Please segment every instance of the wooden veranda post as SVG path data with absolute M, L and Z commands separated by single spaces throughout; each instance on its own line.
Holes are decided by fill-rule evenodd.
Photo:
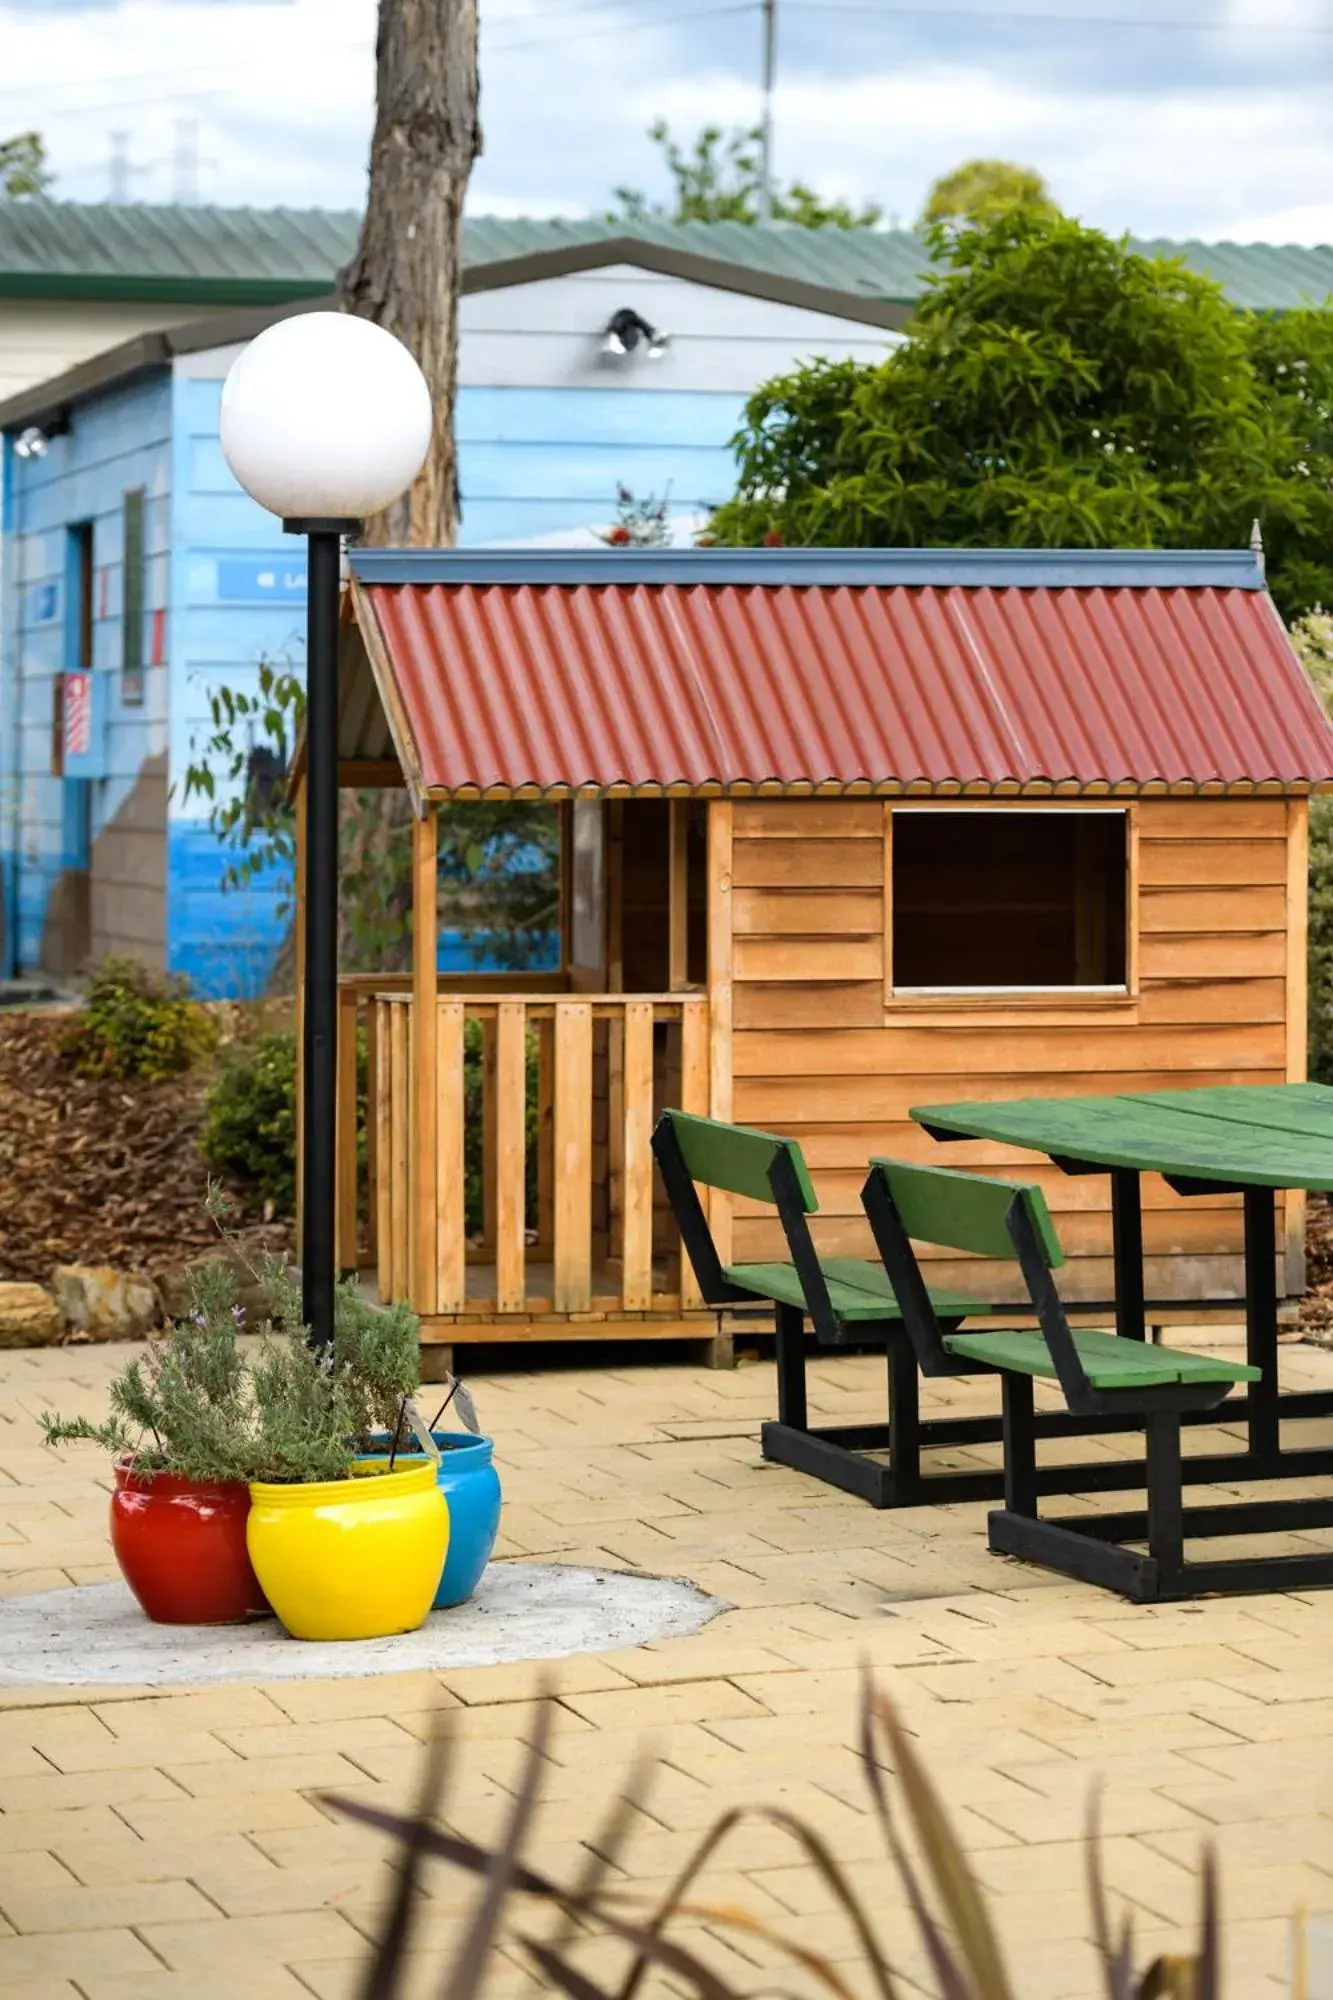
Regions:
M 410 1215 L 410 1298 L 416 1312 L 432 1315 L 437 1309 L 438 1154 L 437 1145 L 438 1088 L 437 983 L 437 825 L 434 808 L 429 805 L 422 817 L 413 821 L 413 988 L 410 1093 L 411 1116 Z

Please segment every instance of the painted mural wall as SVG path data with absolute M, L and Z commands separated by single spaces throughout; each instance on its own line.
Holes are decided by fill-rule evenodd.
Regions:
M 94 956 L 112 939 L 188 977 L 202 995 L 237 998 L 263 992 L 290 921 L 288 884 L 277 871 L 231 891 L 205 799 L 185 797 L 185 772 L 204 755 L 211 728 L 210 694 L 221 685 L 253 691 L 262 660 L 301 669 L 304 658 L 304 552 L 230 478 L 217 440 L 221 386 L 237 348 L 179 356 L 171 370 L 83 401 L 43 461 L 7 459 L 5 616 L 4 681 L 17 680 L 23 719 L 12 746 L 0 736 L 0 772 L 23 771 L 0 834 L 19 902 L 18 959 L 60 970 L 51 952 L 62 882 L 78 858 L 79 812 L 89 812 Z M 457 427 L 463 500 L 462 545 L 578 542 L 614 518 L 617 486 L 669 501 L 682 535 L 732 489 L 731 440 L 753 388 L 815 354 L 881 358 L 887 337 L 876 328 L 623 267 L 469 296 L 463 303 Z M 68 665 L 75 618 L 66 570 L 74 527 L 93 521 L 98 691 L 105 699 L 106 776 L 84 782 L 50 776 L 53 677 Z M 121 560 L 124 492 L 141 485 L 146 493 L 145 700 L 132 710 L 122 699 Z M 601 336 L 612 313 L 627 305 L 671 337 L 662 358 L 607 356 Z M 442 964 L 474 966 L 466 951 L 444 939 Z M 156 819 L 140 821 L 150 795 Z
M 160 966 L 166 951 L 167 712 L 166 613 L 170 543 L 170 386 L 164 376 L 122 386 L 82 408 L 68 434 L 52 438 L 44 457 L 19 460 L 7 444 L 5 461 L 4 698 L 0 710 L 0 849 L 8 962 L 72 972 L 81 962 L 123 950 Z M 69 774 L 59 775 L 56 745 L 60 675 L 89 670 L 87 748 Z

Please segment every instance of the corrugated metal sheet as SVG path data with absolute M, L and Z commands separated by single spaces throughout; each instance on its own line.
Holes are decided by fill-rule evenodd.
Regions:
M 253 285 L 287 283 L 299 293 L 329 284 L 354 250 L 360 217 L 352 211 L 229 208 L 140 204 L 102 205 L 28 200 L 0 203 L 0 285 L 6 280 L 108 280 Z M 602 219 L 510 220 L 484 216 L 470 219 L 465 226 L 465 261 L 472 267 L 626 237 L 767 274 L 874 299 L 910 303 L 920 295 L 927 262 L 921 242 L 907 230 L 807 230 L 791 224 L 758 228 L 735 223 L 608 222 Z M 1333 246 L 1206 244 L 1155 239 L 1134 245 L 1149 255 L 1182 255 L 1191 268 L 1218 278 L 1238 305 L 1275 308 L 1321 302 L 1333 293 Z
M 392 676 L 389 711 L 406 764 L 426 792 L 781 785 L 845 787 L 1296 785 L 1333 779 L 1333 734 L 1264 592 L 1244 589 L 751 585 L 496 585 L 361 583 L 371 653 Z

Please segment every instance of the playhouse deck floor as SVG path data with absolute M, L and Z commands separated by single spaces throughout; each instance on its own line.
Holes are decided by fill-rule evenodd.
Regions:
M 664 1885 L 712 1814 L 745 1798 L 794 1806 L 827 1836 L 871 1898 L 896 1961 L 925 1986 L 920 1951 L 866 1802 L 855 1745 L 858 1674 L 868 1660 L 917 1735 L 990 1897 L 1019 1988 L 1034 2000 L 1090 2000 L 1099 1990 L 1089 1943 L 1082 1834 L 1093 1780 L 1104 1778 L 1105 1869 L 1114 1898 L 1133 1907 L 1142 1951 L 1188 1944 L 1202 1843 L 1220 1848 L 1227 1990 L 1250 1997 L 1285 1992 L 1289 1911 L 1333 1911 L 1333 1592 L 1145 1609 L 986 1554 L 981 1505 L 883 1515 L 758 1458 L 757 1427 L 774 1403 L 771 1364 L 717 1372 L 645 1364 L 471 1378 L 507 1487 L 502 1554 L 685 1576 L 731 1605 L 699 1636 L 553 1666 L 559 1709 L 537 1859 L 572 1876 L 586 1834 L 647 1734 L 669 1760 L 634 1825 L 628 1861 L 638 1886 Z M 478 1834 L 495 1833 L 508 1809 L 540 1667 L 502 1666 L 461 1672 L 156 1694 L 37 1688 L 0 1690 L 0 2000 L 41 1991 L 45 2000 L 340 2000 L 354 1991 L 365 1944 L 391 1884 L 375 1835 L 337 1822 L 316 1800 L 323 1787 L 405 1805 L 417 1780 L 421 1741 L 447 1709 L 461 1749 L 448 1818 Z M 39 1445 L 39 1410 L 98 1410 L 123 1349 L 76 1347 L 0 1355 L 0 1590 L 35 1591 L 110 1578 L 104 1465 L 88 1447 L 57 1457 Z M 777 1828 L 751 1827 L 705 1884 L 846 1963 L 859 1992 L 854 1943 L 825 1886 Z M 475 1890 L 446 1875 L 431 1878 L 411 1994 L 434 1993 L 445 1950 L 460 1934 Z M 815 1405 L 823 1420 L 852 1422 L 872 1414 L 883 1388 L 879 1363 L 846 1356 L 814 1365 Z M 766 1945 L 702 1938 L 718 1965 L 744 1984 L 806 1988 L 772 1969 Z M 1298 1346 L 1281 1357 L 1289 1384 L 1333 1385 L 1333 1355 Z M 516 1957 L 503 1959 L 487 1991 L 503 2000 L 524 1988 Z M 964 1381 L 942 1385 L 953 1407 L 975 1406 L 994 1390 Z

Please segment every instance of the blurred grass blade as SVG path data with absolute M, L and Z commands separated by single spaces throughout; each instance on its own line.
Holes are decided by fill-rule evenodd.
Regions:
M 945 1914 L 958 1940 L 962 1955 L 984 2000 L 1013 2000 L 1012 1990 L 989 1915 L 938 1798 L 910 1740 L 887 1699 L 876 1696 L 876 1712 L 889 1738 L 895 1768 Z
M 533 1738 L 501 1846 L 491 1855 L 483 1891 L 472 1923 L 449 1974 L 447 1988 L 448 2000 L 475 2000 L 507 1901 L 514 1887 L 520 1849 L 533 1816 L 551 1730 L 553 1703 L 544 1692 L 537 1707 Z
M 552 1987 L 570 1996 L 570 2000 L 611 2000 L 606 1990 L 569 1963 L 568 1959 L 552 1947 L 530 1937 L 520 1937 L 518 1941 L 522 1948 L 532 1959 Z
M 764 1941 L 783 1950 L 796 1964 L 803 1967 L 842 2000 L 857 2000 L 856 1991 L 827 1956 L 777 1932 L 764 1920 L 735 1905 L 685 1902 L 678 1906 L 677 1914 L 696 1923 L 732 1930 Z
M 1108 2000 L 1133 2000 L 1132 1977 L 1132 1933 L 1127 1919 L 1124 1924 L 1118 1946 L 1113 1943 L 1101 1852 L 1100 1801 L 1095 1789 L 1089 1800 L 1086 1835 L 1088 1886 L 1093 1925 L 1093 1937 L 1106 1984 Z
M 1202 1867 L 1202 1908 L 1196 1991 L 1196 2000 L 1221 2000 L 1220 1942 L 1221 1938 L 1216 1852 L 1210 1845 L 1204 1852 Z
M 619 1865 L 617 1858 L 627 1843 L 634 1814 L 644 1810 L 643 1803 L 651 1790 L 652 1762 L 644 1756 L 635 1766 L 597 1833 L 583 1844 L 588 1854 L 570 1890 L 573 1902 L 587 1904 L 596 1898 L 610 1869 Z M 552 1951 L 563 1951 L 577 1933 L 580 1920 L 563 1904 L 545 1945 Z
M 972 2000 L 971 1990 L 926 1903 L 914 1870 L 898 1836 L 874 1742 L 875 1700 L 873 1685 L 868 1672 L 863 1675 L 860 1722 L 860 1752 L 872 1800 L 891 1859 L 906 1890 L 920 1932 L 943 1989 L 943 2000 Z
M 429 1822 L 441 1799 L 450 1746 L 447 1737 L 442 1734 L 430 1742 L 414 1816 L 400 1842 L 404 1848 L 391 1910 L 359 1991 L 359 2000 L 392 2000 L 398 1990 L 400 1977 L 414 1926 L 418 1887 L 427 1850 L 425 1836 L 429 1831 Z
M 795 1815 L 775 1807 L 736 1807 L 723 1814 L 704 1835 L 671 1884 L 649 1925 L 649 1931 L 659 1932 L 682 1903 L 684 1897 L 725 1837 L 744 1821 L 759 1819 L 781 1828 L 801 1846 L 834 1895 L 853 1928 L 881 2000 L 898 2000 L 893 1978 L 867 1913 L 826 1842 Z M 642 1961 L 636 1961 L 618 1994 L 617 2000 L 632 2000 L 645 1969 Z M 786 1940 L 778 1939 L 788 1950 L 792 1949 Z

